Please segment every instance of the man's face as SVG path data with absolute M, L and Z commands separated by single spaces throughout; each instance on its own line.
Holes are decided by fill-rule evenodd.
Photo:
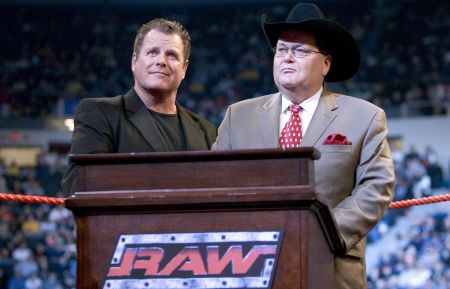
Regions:
M 171 93 L 176 92 L 182 80 L 184 79 L 187 68 L 187 61 L 184 57 L 184 48 L 182 40 L 180 36 L 176 34 L 166 34 L 154 29 L 147 33 L 143 40 L 141 48 L 138 55 L 134 53 L 132 57 L 132 63 L 131 65 L 135 80 L 135 86 L 143 90 L 150 92 L 155 91 Z
M 275 83 L 282 92 L 284 88 L 289 91 L 306 92 L 317 89 L 323 84 L 324 78 L 330 69 L 331 63 L 331 56 L 318 53 L 310 53 L 303 57 L 295 57 L 293 53 L 289 50 L 285 56 L 281 57 L 277 55 L 274 56 L 273 74 Z M 277 45 L 276 49 L 302 49 L 318 52 L 318 47 L 316 46 L 315 37 L 307 33 L 299 31 L 288 30 L 281 33 Z

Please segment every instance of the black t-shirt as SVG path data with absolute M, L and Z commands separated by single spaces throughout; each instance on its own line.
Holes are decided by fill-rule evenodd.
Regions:
M 163 138 L 163 141 L 170 151 L 186 151 L 186 144 L 184 132 L 182 128 L 181 122 L 178 114 L 168 114 L 160 113 L 155 111 L 149 110 L 150 114 L 153 118 Z

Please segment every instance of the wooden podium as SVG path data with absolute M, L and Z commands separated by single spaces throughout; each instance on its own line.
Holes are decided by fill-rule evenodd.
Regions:
M 216 152 L 194 152 L 74 155 L 70 158 L 78 165 L 78 191 L 64 203 L 74 214 L 77 227 L 77 289 L 116 288 L 218 288 L 329 289 L 334 288 L 334 254 L 343 251 L 342 241 L 329 210 L 320 200 L 314 189 L 314 160 L 321 156 L 315 148 L 300 148 L 285 151 L 274 149 Z M 260 236 L 274 236 L 273 243 L 264 243 Z M 264 272 L 252 272 L 253 265 L 257 268 L 264 268 Z

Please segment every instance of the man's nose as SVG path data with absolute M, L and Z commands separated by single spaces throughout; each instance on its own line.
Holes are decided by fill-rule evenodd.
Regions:
M 156 60 L 156 64 L 160 66 L 166 66 L 167 64 L 167 58 L 165 54 L 164 53 L 160 53 L 157 57 Z
M 295 61 L 295 56 L 292 50 L 290 49 L 289 48 L 285 56 L 284 57 L 283 61 L 287 62 L 291 62 Z

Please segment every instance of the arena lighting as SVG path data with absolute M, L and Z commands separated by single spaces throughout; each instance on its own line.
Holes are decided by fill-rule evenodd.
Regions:
M 74 119 L 70 118 L 64 120 L 64 124 L 68 129 L 69 131 L 73 131 L 74 129 Z

